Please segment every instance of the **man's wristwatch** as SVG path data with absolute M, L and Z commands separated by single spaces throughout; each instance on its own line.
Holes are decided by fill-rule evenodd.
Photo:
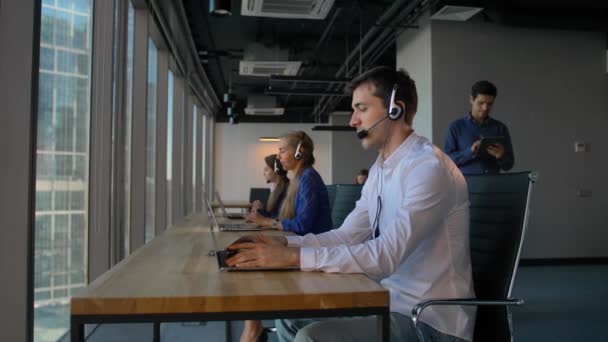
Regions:
M 272 226 L 273 229 L 278 229 L 279 221 L 280 220 L 274 219 L 274 221 L 273 221 L 271 226 Z

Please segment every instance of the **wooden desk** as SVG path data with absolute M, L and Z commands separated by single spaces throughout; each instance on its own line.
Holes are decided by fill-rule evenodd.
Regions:
M 243 233 L 224 232 L 211 234 L 206 228 L 189 225 L 189 227 L 173 228 L 160 235 L 105 273 L 71 299 L 71 341 L 84 341 L 84 323 L 114 323 L 155 322 L 155 341 L 159 340 L 159 322 L 168 322 L 289 318 L 354 316 L 363 315 L 380 315 L 379 323 L 382 327 L 384 341 L 389 341 L 389 292 L 377 283 L 362 275 L 291 271 L 273 272 L 219 272 L 216 256 L 209 256 L 209 251 L 223 248 Z

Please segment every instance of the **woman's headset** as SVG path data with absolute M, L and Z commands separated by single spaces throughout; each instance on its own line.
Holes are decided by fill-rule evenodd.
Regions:
M 303 156 L 301 152 L 300 153 L 300 149 L 302 142 L 302 140 L 301 139 L 298 143 L 296 150 L 294 154 L 294 158 L 297 160 L 303 159 L 302 158 Z

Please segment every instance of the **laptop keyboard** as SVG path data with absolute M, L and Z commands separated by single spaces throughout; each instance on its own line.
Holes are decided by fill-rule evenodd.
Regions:
M 222 268 L 231 267 L 227 265 L 226 260 L 238 252 L 231 250 L 222 250 L 220 251 L 216 251 L 216 255 L 218 260 L 219 267 Z

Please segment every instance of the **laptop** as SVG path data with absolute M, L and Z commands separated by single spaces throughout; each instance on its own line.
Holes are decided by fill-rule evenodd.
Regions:
M 220 271 L 229 272 L 265 271 L 297 271 L 301 268 L 297 266 L 273 267 L 256 267 L 246 268 L 232 267 L 227 265 L 226 260 L 238 252 L 231 250 L 220 250 L 215 253 Z
M 216 228 L 220 231 L 258 231 L 266 229 L 254 223 L 249 223 L 245 222 L 242 217 L 240 222 L 233 221 L 231 222 L 224 222 L 226 221 L 218 222 L 216 217 L 209 202 L 206 199 L 209 213 L 209 217 L 211 221 L 210 224 L 212 230 Z
M 235 219 L 242 220 L 243 218 L 243 214 L 229 213 L 228 213 L 220 196 L 218 192 L 216 190 L 214 193 L 217 200 L 220 206 L 221 211 L 223 215 L 223 217 L 225 217 L 229 219 Z
M 279 271 L 300 270 L 299 266 L 279 267 L 267 267 L 245 268 L 232 267 L 227 265 L 226 260 L 236 253 L 235 251 L 224 249 L 226 250 L 210 250 L 209 253 L 210 256 L 216 256 L 218 263 L 218 268 L 222 271 L 226 272 L 239 271 Z M 217 231 L 221 229 L 218 224 L 213 213 L 211 205 L 205 197 L 209 214 L 208 215 L 209 224 L 211 229 L 211 233 L 214 244 L 214 246 L 218 246 L 218 242 L 216 238 Z

